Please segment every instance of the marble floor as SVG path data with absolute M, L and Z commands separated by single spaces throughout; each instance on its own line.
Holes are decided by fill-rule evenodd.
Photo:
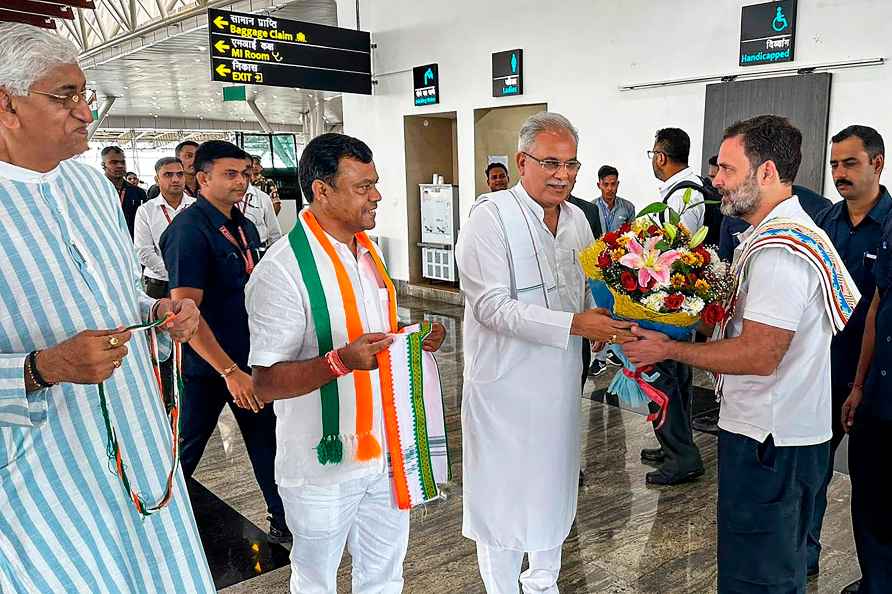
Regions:
M 715 593 L 715 556 L 716 438 L 708 434 L 695 434 L 707 468 L 705 476 L 695 483 L 672 487 L 646 487 L 643 476 L 651 469 L 639 462 L 639 450 L 657 443 L 641 411 L 627 410 L 602 400 L 612 372 L 588 380 L 580 411 L 583 432 L 585 480 L 580 488 L 577 520 L 563 550 L 563 565 L 559 586 L 562 593 Z M 287 593 L 290 574 L 286 548 L 265 543 L 262 532 L 266 530 L 264 503 L 254 480 L 239 431 L 227 410 L 196 474 L 197 484 L 191 487 L 196 514 L 216 583 L 224 594 Z M 426 318 L 443 322 L 451 332 L 438 358 L 443 379 L 452 468 L 455 479 L 446 500 L 413 512 L 410 542 L 405 565 L 406 593 L 482 593 L 473 543 L 461 536 L 461 430 L 459 416 L 461 385 L 461 307 L 409 298 L 402 300 L 400 315 L 405 321 Z M 835 593 L 859 576 L 852 537 L 849 510 L 850 485 L 847 476 L 837 472 L 830 489 L 820 576 L 809 583 L 809 592 Z M 349 556 L 346 552 L 339 574 L 339 592 L 350 592 Z M 706 388 L 710 380 L 705 374 L 698 374 L 694 382 Z

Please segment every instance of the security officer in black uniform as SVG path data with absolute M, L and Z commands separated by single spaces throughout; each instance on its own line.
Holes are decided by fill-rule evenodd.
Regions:
M 833 475 L 833 464 L 835 453 L 845 434 L 840 418 L 843 404 L 850 393 L 857 368 L 867 312 L 875 289 L 873 267 L 881 240 L 884 222 L 892 209 L 892 198 L 880 181 L 884 165 L 884 141 L 877 131 L 867 126 L 854 125 L 848 127 L 832 137 L 830 165 L 834 183 L 843 200 L 818 215 L 815 221 L 829 236 L 862 295 L 861 300 L 843 331 L 834 336 L 831 347 L 832 395 L 832 437 L 826 477 L 817 495 L 808 540 L 808 575 L 813 576 L 819 573 L 820 539 L 822 524 L 827 502 L 826 492 Z
M 160 239 L 160 246 L 168 273 L 171 296 L 178 299 L 188 296 L 198 304 L 202 314 L 198 332 L 183 351 L 183 368 L 185 391 L 180 413 L 182 430 L 181 463 L 186 478 L 192 475 L 214 430 L 223 407 L 228 404 L 242 432 L 254 473 L 267 505 L 270 525 L 269 541 L 286 542 L 292 539 L 285 522 L 283 505 L 274 480 L 275 438 L 275 418 L 272 407 L 267 406 L 254 394 L 250 369 L 247 364 L 250 342 L 244 290 L 258 258 L 259 238 L 256 228 L 235 205 L 244 197 L 252 172 L 250 156 L 237 146 L 224 141 L 208 141 L 197 148 L 194 165 L 200 189 L 198 200 L 174 219 Z
M 892 448 L 892 289 L 892 216 L 886 218 L 874 268 L 876 287 L 867 315 L 859 362 L 850 395 L 843 405 L 842 423 L 849 436 L 849 469 L 852 489 L 851 504 L 854 537 L 862 576 L 861 580 L 846 587 L 842 593 L 887 594 L 892 588 L 892 517 L 888 505 L 892 498 L 892 489 L 885 463 Z

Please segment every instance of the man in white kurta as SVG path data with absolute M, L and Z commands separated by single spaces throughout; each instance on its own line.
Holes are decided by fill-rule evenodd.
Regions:
M 525 592 L 556 592 L 561 550 L 575 516 L 580 462 L 580 415 L 581 335 L 603 342 L 625 334 L 626 325 L 592 309 L 593 300 L 576 255 L 595 239 L 583 211 L 566 202 L 580 164 L 576 159 L 576 134 L 571 124 L 559 114 L 541 113 L 531 117 L 522 128 L 517 159 L 522 181 L 511 189 L 481 196 L 462 229 L 456 253 L 465 302 L 464 333 L 464 382 L 462 407 L 464 536 L 476 541 L 481 574 L 488 593 L 517 593 L 519 577 Z M 530 569 L 519 576 L 524 552 L 528 553 Z
M 119 327 L 148 322 L 174 310 L 178 319 L 166 330 L 181 342 L 192 338 L 200 317 L 193 301 L 152 300 L 141 291 L 138 265 L 116 190 L 99 171 L 70 158 L 85 151 L 93 96 L 78 65 L 75 47 L 60 37 L 27 25 L 0 23 L 0 52 L 5 62 L 0 75 L 0 219 L 5 225 L 0 237 L 0 518 L 0 593 L 170 594 L 215 592 L 184 482 L 173 453 L 171 424 L 158 392 L 146 333 L 120 332 Z M 142 515 L 114 471 L 108 448 L 109 438 L 99 392 L 101 382 L 107 397 L 107 413 L 133 490 L 152 507 L 170 490 L 169 504 L 148 516 Z M 160 350 L 163 358 L 169 342 L 165 337 Z
M 299 176 L 310 206 L 302 211 L 291 233 L 271 248 L 251 277 L 245 294 L 251 334 L 250 358 L 256 394 L 267 402 L 275 401 L 277 451 L 275 469 L 276 482 L 285 507 L 286 520 L 293 535 L 291 594 L 336 593 L 337 573 L 345 545 L 352 557 L 352 591 L 356 594 L 397 594 L 403 590 L 402 566 L 408 544 L 409 512 L 398 508 L 385 451 L 366 457 L 360 453 L 363 434 L 357 428 L 361 405 L 357 399 L 359 375 L 368 372 L 370 387 L 370 422 L 365 434 L 381 444 L 386 444 L 381 388 L 376 355 L 391 344 L 390 334 L 396 331 L 396 305 L 389 293 L 380 254 L 363 232 L 375 227 L 375 212 L 381 196 L 375 187 L 378 179 L 370 148 L 361 141 L 341 134 L 326 134 L 313 139 L 302 153 Z M 325 460 L 317 447 L 325 425 L 326 391 L 335 385 L 334 417 L 340 428 L 332 434 L 342 446 L 342 454 Z M 437 351 L 444 336 L 444 327 L 438 323 L 422 348 Z M 343 328 L 354 314 L 364 334 L 346 342 Z M 319 316 L 320 302 L 329 313 Z

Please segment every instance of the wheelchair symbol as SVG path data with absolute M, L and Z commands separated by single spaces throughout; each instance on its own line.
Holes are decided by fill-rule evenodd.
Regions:
M 776 11 L 776 14 L 772 22 L 772 27 L 776 32 L 780 32 L 784 30 L 789 26 L 786 18 L 783 12 L 783 8 L 779 6 Z

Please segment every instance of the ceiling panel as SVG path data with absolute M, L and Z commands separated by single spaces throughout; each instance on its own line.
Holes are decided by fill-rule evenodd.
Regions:
M 210 75 L 207 28 L 203 27 L 161 40 L 156 44 L 91 67 L 89 62 L 85 65 L 88 85 L 97 90 L 100 97 L 117 96 L 109 115 L 124 116 L 146 116 L 162 118 L 190 118 L 254 122 L 256 117 L 245 102 L 222 102 L 223 83 L 211 82 Z M 300 123 L 301 114 L 309 110 L 315 91 L 273 87 L 248 86 L 248 98 L 253 97 L 264 116 L 272 125 Z M 330 25 L 337 25 L 337 9 L 335 0 L 295 0 L 268 12 L 274 16 Z M 339 93 L 322 92 L 326 123 L 333 124 L 343 122 Z

